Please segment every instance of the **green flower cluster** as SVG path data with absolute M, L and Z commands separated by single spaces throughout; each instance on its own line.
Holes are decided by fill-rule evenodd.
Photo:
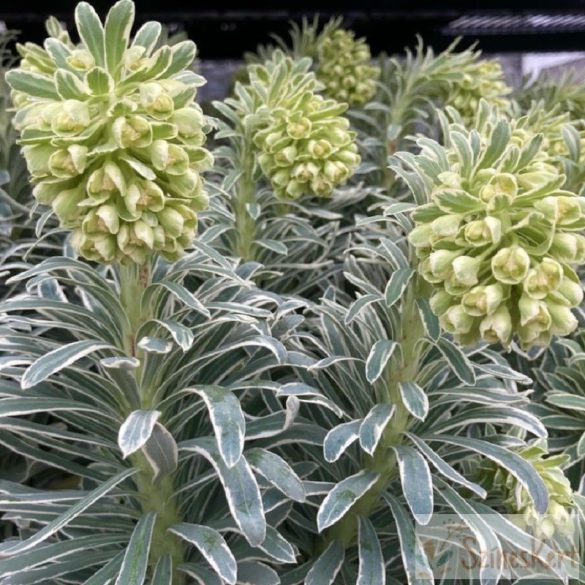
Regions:
M 76 10 L 76 21 L 81 42 L 73 46 L 67 33 L 51 22 L 44 48 L 29 43 L 18 48 L 23 58 L 19 68 L 6 74 L 13 91 L 13 102 L 17 111 L 14 122 L 21 135 L 21 143 L 39 202 L 51 205 L 63 226 L 73 230 L 73 243 L 83 257 L 100 262 L 131 261 L 142 263 L 150 253 L 157 251 L 170 260 L 178 258 L 196 235 L 197 212 L 207 206 L 207 199 L 199 173 L 212 165 L 212 155 L 203 147 L 208 124 L 194 97 L 203 80 L 188 69 L 195 56 L 196 46 L 190 41 L 155 49 L 161 30 L 160 24 L 151 21 L 140 28 L 131 44 L 129 36 L 134 17 L 134 4 L 129 0 L 121 0 L 110 10 L 103 26 L 90 4 L 80 3 Z
M 334 99 L 354 105 L 364 104 L 372 99 L 376 92 L 376 82 L 380 75 L 380 68 L 371 64 L 371 54 L 370 49 L 364 39 L 356 39 L 353 32 L 338 28 L 331 30 L 327 28 L 317 41 L 317 65 L 316 72 L 317 78 L 325 85 L 325 94 Z
M 345 182 L 353 173 L 360 163 L 355 133 L 349 129 L 349 121 L 341 115 L 348 107 L 317 93 L 320 87 L 313 73 L 309 72 L 305 66 L 311 62 L 296 62 L 277 50 L 271 60 L 262 65 L 250 65 L 250 85 L 256 97 L 256 111 L 249 121 L 254 125 L 254 145 L 259 151 L 258 160 L 263 173 L 268 177 L 277 196 L 284 199 L 296 199 L 305 194 L 312 194 L 322 197 L 329 197 L 335 188 Z
M 548 344 L 552 335 L 567 335 L 575 329 L 577 322 L 570 309 L 582 303 L 583 291 L 573 266 L 585 263 L 585 202 L 573 192 L 561 189 L 565 179 L 548 153 L 542 149 L 542 134 L 528 140 L 515 133 L 514 123 L 499 117 L 497 110 L 482 102 L 478 128 L 470 130 L 444 119 L 445 147 L 427 139 L 420 140 L 421 151 L 411 162 L 426 187 L 424 196 L 428 202 L 415 209 L 412 216 L 416 226 L 408 237 L 419 259 L 419 273 L 436 288 L 431 300 L 431 308 L 439 316 L 442 327 L 466 345 L 482 339 L 490 343 L 500 342 L 507 347 L 516 334 L 524 347 Z
M 517 454 L 530 463 L 546 485 L 549 498 L 549 504 L 545 516 L 540 515 L 536 510 L 533 501 L 528 493 L 516 478 L 507 470 L 494 464 L 490 464 L 482 470 L 483 482 L 489 483 L 492 490 L 498 490 L 503 496 L 503 503 L 508 513 L 514 514 L 512 520 L 524 530 L 528 530 L 538 538 L 552 538 L 556 533 L 565 534 L 570 534 L 573 528 L 570 514 L 573 503 L 573 491 L 569 481 L 565 476 L 562 469 L 571 458 L 567 455 L 558 455 L 550 456 L 545 441 L 540 440 L 518 450 Z
M 506 96 L 512 92 L 511 88 L 506 84 L 501 64 L 495 60 L 474 60 L 465 65 L 462 71 L 454 72 L 458 76 L 457 80 L 450 83 L 445 100 L 446 104 L 456 109 L 467 124 L 471 123 L 475 118 L 481 98 L 491 105 L 498 107 L 503 112 L 509 111 L 511 103 Z

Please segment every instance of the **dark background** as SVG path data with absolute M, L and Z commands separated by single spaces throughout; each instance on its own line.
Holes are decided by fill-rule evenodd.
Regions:
M 405 45 L 412 46 L 416 35 L 421 35 L 426 43 L 438 49 L 445 48 L 454 38 L 462 36 L 465 43 L 479 40 L 483 50 L 490 52 L 564 51 L 585 50 L 585 0 L 528 1 L 518 0 L 479 2 L 439 0 L 412 0 L 408 2 L 394 2 L 386 0 L 337 1 L 309 0 L 284 1 L 224 0 L 165 0 L 157 1 L 137 0 L 137 23 L 154 19 L 169 24 L 172 30 L 183 30 L 198 43 L 200 58 L 239 58 L 245 50 L 253 50 L 257 45 L 268 41 L 270 33 L 286 35 L 289 21 L 319 13 L 325 19 L 333 15 L 344 15 L 346 25 L 361 35 L 367 36 L 374 52 L 400 52 Z M 53 0 L 38 8 L 29 0 L 0 0 L 0 19 L 10 28 L 22 31 L 21 38 L 39 42 L 45 37 L 43 26 L 44 19 L 51 13 L 71 25 L 75 0 Z M 113 2 L 95 1 L 93 4 L 102 16 Z

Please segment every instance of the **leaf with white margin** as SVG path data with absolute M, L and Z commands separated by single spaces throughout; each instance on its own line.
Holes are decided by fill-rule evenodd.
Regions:
M 60 347 L 40 357 L 29 366 L 22 376 L 21 385 L 23 389 L 32 387 L 48 378 L 52 375 L 67 367 L 86 356 L 100 350 L 109 349 L 119 353 L 119 349 L 109 344 L 90 340 L 84 340 L 71 343 Z
M 326 436 L 323 443 L 324 457 L 327 462 L 334 462 L 338 460 L 342 454 L 346 451 L 348 447 L 358 439 L 360 427 L 362 420 L 360 419 L 338 425 L 329 431 Z
M 343 564 L 345 556 L 345 552 L 343 546 L 335 539 L 315 562 L 307 574 L 304 583 L 306 585 L 332 585 Z
M 239 400 L 230 389 L 219 386 L 208 385 L 189 388 L 187 390 L 201 396 L 208 410 L 220 453 L 226 466 L 231 468 L 237 463 L 243 452 L 246 424 Z
M 399 388 L 403 404 L 405 406 L 409 413 L 419 420 L 424 421 L 428 413 L 429 406 L 428 397 L 422 388 L 413 381 L 399 382 Z
M 378 340 L 372 347 L 366 361 L 366 377 L 369 382 L 373 383 L 382 375 L 387 364 L 398 345 L 397 343 L 391 340 Z
M 161 424 L 157 422 L 150 437 L 143 447 L 142 451 L 149 463 L 153 471 L 155 480 L 168 475 L 177 469 L 178 462 L 178 450 L 177 445 L 171 433 Z
M 231 585 L 235 585 L 237 578 L 237 566 L 236 561 L 231 551 L 222 535 L 214 529 L 204 525 L 181 523 L 170 527 L 168 530 L 196 547 L 201 554 L 221 579 Z
M 383 403 L 374 406 L 360 424 L 359 437 L 360 444 L 363 450 L 371 456 L 377 447 L 384 431 L 391 419 L 395 410 L 395 406 Z
M 225 465 L 214 440 L 210 436 L 182 442 L 179 447 L 183 451 L 194 452 L 204 457 L 213 466 L 222 482 L 230 511 L 240 530 L 251 546 L 257 546 L 263 542 L 266 534 L 266 522 L 264 514 L 263 504 L 259 488 L 251 469 L 245 457 L 241 457 L 234 467 L 229 468 Z
M 146 575 L 153 532 L 156 519 L 156 514 L 152 512 L 142 517 L 136 525 L 133 531 L 129 542 L 126 548 L 123 562 L 117 579 L 114 585 L 143 585 Z
M 318 532 L 320 533 L 325 529 L 340 520 L 359 499 L 375 484 L 379 477 L 378 473 L 371 471 L 364 470 L 343 480 L 334 486 L 322 502 L 318 512 L 317 518 Z
M 402 446 L 393 447 L 397 457 L 403 494 L 412 513 L 418 523 L 424 525 L 428 524 L 433 514 L 434 504 L 432 478 L 428 464 L 422 455 L 412 447 Z
M 359 533 L 358 537 L 359 549 L 359 573 L 356 585 L 385 585 L 386 581 L 386 575 L 384 559 L 378 537 L 375 528 L 368 519 L 359 517 Z
M 148 353 L 157 354 L 161 355 L 168 354 L 172 350 L 173 346 L 172 342 L 161 338 L 150 336 L 145 336 L 138 341 L 137 346 Z
M 277 573 L 270 567 L 257 561 L 242 561 L 238 563 L 238 585 L 279 585 L 281 582 Z
M 304 487 L 302 481 L 286 461 L 279 456 L 271 452 L 264 449 L 257 448 L 246 452 L 246 458 L 252 468 L 256 471 L 281 492 L 293 500 L 299 502 L 304 502 L 306 498 Z
M 291 382 L 283 385 L 277 392 L 277 396 L 293 396 L 304 402 L 309 402 L 318 404 L 332 411 L 339 417 L 345 416 L 343 410 L 332 401 L 329 399 L 318 389 L 306 384 L 298 382 Z
M 152 433 L 156 423 L 161 415 L 160 411 L 150 410 L 136 410 L 129 415 L 119 429 L 118 438 L 118 444 L 125 458 L 143 447 L 150 437 Z

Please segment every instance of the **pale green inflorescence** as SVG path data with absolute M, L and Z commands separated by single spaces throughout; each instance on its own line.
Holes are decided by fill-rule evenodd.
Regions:
M 380 75 L 380 67 L 371 64 L 372 57 L 369 46 L 364 39 L 356 39 L 353 32 L 335 27 L 333 30 L 326 29 L 323 34 L 319 37 L 317 45 L 317 63 L 316 74 L 318 79 L 324 84 L 326 95 L 339 101 L 347 102 L 351 105 L 363 104 L 371 100 L 376 92 L 376 83 Z
M 569 461 L 569 455 L 550 455 L 545 441 L 539 440 L 532 444 L 517 450 L 517 454 L 530 463 L 543 481 L 548 491 L 549 504 L 544 516 L 537 512 L 533 501 L 524 487 L 513 474 L 501 467 L 491 464 L 483 470 L 483 477 L 490 485 L 490 490 L 497 490 L 503 495 L 503 503 L 508 513 L 513 514 L 512 520 L 523 529 L 535 534 L 539 538 L 550 538 L 557 534 L 571 535 L 574 526 L 571 517 L 571 512 L 574 505 L 573 491 L 569 479 L 564 475 L 563 468 Z
M 134 16 L 134 4 L 129 0 L 122 0 L 111 9 L 103 26 L 91 5 L 82 2 L 76 9 L 76 22 L 81 42 L 76 46 L 52 19 L 47 27 L 51 34 L 42 47 L 29 43 L 18 48 L 23 58 L 19 67 L 8 74 L 7 79 L 13 90 L 13 102 L 16 108 L 15 125 L 21 133 L 21 142 L 35 188 L 34 194 L 39 202 L 51 205 L 63 226 L 72 230 L 74 247 L 87 259 L 108 263 L 133 261 L 141 264 L 151 252 L 158 252 L 170 260 L 177 259 L 195 237 L 198 211 L 206 207 L 207 199 L 200 173 L 212 165 L 212 156 L 203 146 L 208 125 L 200 108 L 194 101 L 196 90 L 204 80 L 188 70 L 197 52 L 191 40 L 154 50 L 162 27 L 158 23 L 148 22 L 140 29 L 131 43 L 129 38 Z
M 585 261 L 585 203 L 577 194 L 561 189 L 565 179 L 552 156 L 542 148 L 542 135 L 527 136 L 524 131 L 516 131 L 523 123 L 504 120 L 483 102 L 476 129 L 468 130 L 460 123 L 443 121 L 446 147 L 425 139 L 420 142 L 422 149 L 412 164 L 424 179 L 428 203 L 419 206 L 413 213 L 415 227 L 408 237 L 419 259 L 419 272 L 434 288 L 430 305 L 444 328 L 465 344 L 472 344 L 482 339 L 490 343 L 500 342 L 508 347 L 516 334 L 524 347 L 548 344 L 552 335 L 566 336 L 576 328 L 577 321 L 571 310 L 583 300 L 583 290 L 574 268 Z
M 297 63 L 277 50 L 270 60 L 262 65 L 249 65 L 250 84 L 259 105 L 254 117 L 254 144 L 259 149 L 258 161 L 263 172 L 269 179 L 277 197 L 284 199 L 297 199 L 306 193 L 328 198 L 336 187 L 344 183 L 355 171 L 360 162 L 356 140 L 356 133 L 349 129 L 349 121 L 341 115 L 347 110 L 347 105 L 324 97 L 318 93 L 320 86 L 313 73 L 308 71 L 309 59 Z
M 495 60 L 474 60 L 465 66 L 462 71 L 456 72 L 463 77 L 450 84 L 445 100 L 445 104 L 455 108 L 466 123 L 471 123 L 474 119 L 479 106 L 480 100 L 484 100 L 492 106 L 496 106 L 503 112 L 509 112 L 511 103 L 508 97 L 512 90 L 506 83 L 501 64 Z

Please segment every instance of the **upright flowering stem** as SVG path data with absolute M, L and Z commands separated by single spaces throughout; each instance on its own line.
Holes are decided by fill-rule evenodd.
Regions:
M 177 537 L 168 532 L 168 528 L 180 522 L 181 517 L 174 500 L 174 485 L 173 474 L 155 480 L 153 471 L 145 456 L 140 451 L 130 456 L 130 460 L 139 473 L 134 477 L 143 513 L 155 512 L 157 517 L 151 544 L 151 560 L 153 567 L 161 556 L 170 555 L 173 560 L 174 573 L 173 584 L 180 585 L 185 584 L 185 577 L 175 569 L 185 560 L 183 546 Z M 124 333 L 124 348 L 128 355 L 137 358 L 140 362 L 140 366 L 133 370 L 141 402 L 140 407 L 146 410 L 157 409 L 152 388 L 145 384 L 142 374 L 146 357 L 145 352 L 138 348 L 137 335 L 141 326 L 152 317 L 148 308 L 143 307 L 141 300 L 145 289 L 149 286 L 151 278 L 151 263 L 147 261 L 143 264 L 130 263 L 119 266 L 120 299 L 126 313 L 127 319 L 126 329 Z M 124 412 L 123 417 L 127 416 L 130 412 Z
M 374 485 L 337 524 L 327 531 L 324 538 L 325 544 L 337 539 L 346 547 L 353 543 L 356 533 L 357 521 L 359 517 L 369 517 L 379 503 L 381 495 L 395 477 L 397 470 L 397 460 L 393 448 L 401 443 L 404 432 L 408 430 L 411 420 L 410 415 L 402 400 L 400 389 L 400 383 L 415 381 L 420 368 L 421 356 L 421 340 L 425 334 L 416 301 L 424 292 L 418 283 L 413 282 L 406 292 L 403 308 L 400 337 L 396 340 L 400 345 L 400 349 L 388 367 L 386 393 L 379 397 L 380 402 L 388 403 L 395 407 L 392 419 L 372 457 L 367 457 L 362 466 L 379 474 L 378 480 Z
M 243 174 L 237 185 L 233 205 L 236 221 L 236 254 L 244 261 L 252 260 L 254 257 L 253 246 L 256 235 L 256 222 L 251 212 L 250 205 L 256 202 L 255 192 L 256 188 L 256 183 L 253 176 L 254 172 L 254 154 L 252 148 L 251 140 L 246 136 L 241 154 L 241 167 Z

